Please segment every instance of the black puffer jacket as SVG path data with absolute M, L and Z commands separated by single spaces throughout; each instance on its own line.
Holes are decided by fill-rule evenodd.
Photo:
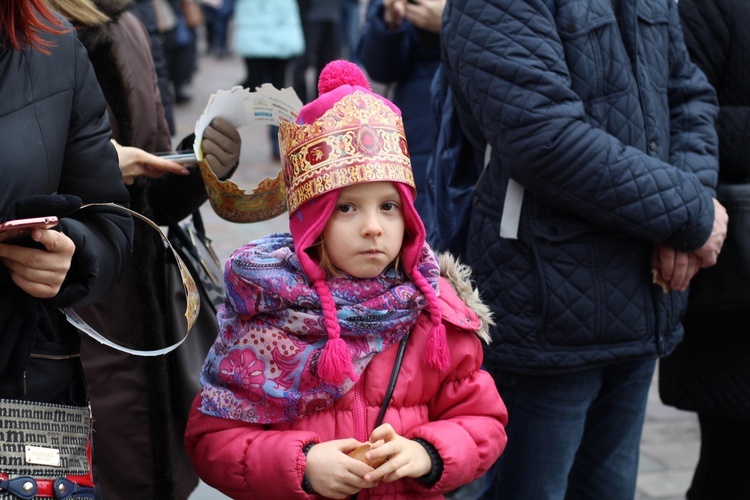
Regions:
M 41 34 L 51 43 L 48 55 L 30 48 L 20 51 L 11 49 L 7 43 L 0 44 L 0 207 L 2 217 L 15 217 L 11 212 L 14 201 L 33 195 L 69 194 L 80 197 L 84 203 L 101 202 L 129 203 L 128 194 L 122 182 L 115 150 L 109 141 L 111 133 L 104 100 L 87 55 L 68 23 L 63 35 Z M 28 349 L 21 346 L 29 336 L 13 327 L 11 304 L 24 296 L 43 305 L 35 335 L 34 358 L 38 359 L 54 357 L 61 370 L 46 378 L 34 398 L 54 402 L 83 403 L 69 400 L 70 394 L 64 394 L 78 362 L 79 337 L 76 330 L 66 322 L 57 308 L 92 303 L 103 299 L 117 283 L 130 248 L 132 233 L 132 221 L 129 215 L 110 209 L 82 210 L 60 220 L 60 229 L 72 239 L 76 247 L 71 269 L 58 295 L 50 300 L 33 300 L 8 281 L 6 268 L 0 269 L 3 285 L 0 289 L 1 308 L 0 351 L 14 355 L 0 357 L 0 397 L 30 397 L 34 373 L 23 373 L 28 367 Z M 60 394 L 51 388 L 53 382 L 60 382 Z M 22 381 L 19 395 L 17 381 Z
M 701 67 L 717 90 L 720 108 L 717 124 L 720 148 L 720 181 L 725 183 L 750 182 L 750 39 L 747 35 L 750 22 L 750 3 L 744 1 L 722 0 L 680 0 L 679 9 L 688 49 L 693 60 Z M 685 339 L 671 355 L 660 362 L 660 391 L 663 401 L 678 408 L 727 417 L 750 418 L 750 311 L 738 304 L 738 310 L 718 313 L 699 313 L 689 306 L 685 321 Z M 750 274 L 750 255 L 744 255 L 741 260 L 729 263 L 736 273 L 743 276 Z M 712 279 L 711 274 L 701 271 L 694 281 L 700 286 L 700 279 Z M 739 231 L 749 232 L 750 227 L 736 227 Z M 725 259 L 731 254 L 721 253 L 720 262 Z M 730 223 L 734 213 L 730 210 Z
M 711 231 L 714 215 L 712 198 L 717 177 L 716 101 L 714 91 L 685 51 L 675 0 L 621 0 L 615 13 L 610 0 L 556 0 L 550 9 L 544 0 L 457 0 L 447 3 L 442 34 L 443 60 L 463 123 L 472 136 L 483 135 L 492 148 L 491 161 L 479 188 L 470 226 L 466 256 L 485 300 L 491 305 L 497 322 L 485 361 L 490 366 L 529 372 L 568 370 L 617 360 L 647 358 L 668 354 L 683 337 L 679 319 L 686 304 L 686 293 L 664 293 L 651 282 L 651 254 L 656 242 L 667 242 L 679 250 L 692 251 L 704 245 Z M 509 178 L 525 188 L 517 240 L 499 237 Z

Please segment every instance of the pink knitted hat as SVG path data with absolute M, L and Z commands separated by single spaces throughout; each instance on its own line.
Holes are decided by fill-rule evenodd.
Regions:
M 334 300 L 326 283 L 326 273 L 315 257 L 308 252 L 320 236 L 335 206 L 340 188 L 364 182 L 392 181 L 401 196 L 406 233 L 401 255 L 404 270 L 425 297 L 433 325 L 425 354 L 428 364 L 440 370 L 447 368 L 450 358 L 437 294 L 417 268 L 425 241 L 425 228 L 414 206 L 415 188 L 400 110 L 385 98 L 373 93 L 366 78 L 358 66 L 347 61 L 333 61 L 322 70 L 318 83 L 319 97 L 302 108 L 295 123 L 281 122 L 279 131 L 291 232 L 299 261 L 304 271 L 313 282 L 320 299 L 329 338 L 318 362 L 318 375 L 325 381 L 338 384 L 347 376 L 353 380 L 357 379 L 346 342 L 341 338 Z

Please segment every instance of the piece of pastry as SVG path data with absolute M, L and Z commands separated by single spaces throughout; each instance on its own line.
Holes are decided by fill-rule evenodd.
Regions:
M 669 284 L 664 279 L 661 274 L 661 272 L 657 269 L 652 269 L 652 282 L 659 285 L 662 289 L 665 294 L 669 292 L 670 288 Z
M 367 464 L 374 468 L 377 468 L 385 462 L 388 458 L 379 458 L 369 462 L 366 460 L 365 455 L 371 448 L 371 443 L 366 443 L 356 448 L 348 454 L 348 456 L 354 458 Z

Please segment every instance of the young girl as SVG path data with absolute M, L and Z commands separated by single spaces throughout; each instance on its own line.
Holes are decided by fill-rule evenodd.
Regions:
M 487 340 L 488 313 L 469 283 L 469 271 L 446 257 L 439 260 L 425 243 L 425 230 L 413 206 L 414 186 L 400 113 L 392 103 L 373 93 L 357 65 L 337 60 L 320 73 L 319 98 L 302 108 L 297 124 L 282 123 L 280 127 L 291 234 L 274 234 L 238 249 L 226 264 L 227 301 L 219 316 L 221 331 L 202 369 L 203 392 L 196 398 L 186 433 L 186 446 L 201 479 L 233 498 L 305 498 L 310 494 L 339 499 L 358 493 L 358 498 L 436 498 L 482 475 L 504 450 L 506 411 L 490 376 L 481 370 L 482 348 L 478 335 Z M 366 445 L 361 461 L 348 455 L 361 445 Z

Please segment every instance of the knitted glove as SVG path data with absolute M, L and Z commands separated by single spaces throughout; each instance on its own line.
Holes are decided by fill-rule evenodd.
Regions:
M 201 147 L 205 158 L 212 170 L 219 179 L 226 179 L 238 164 L 241 146 L 241 139 L 239 134 L 235 128 L 225 120 L 217 117 L 213 119 L 204 132 Z

